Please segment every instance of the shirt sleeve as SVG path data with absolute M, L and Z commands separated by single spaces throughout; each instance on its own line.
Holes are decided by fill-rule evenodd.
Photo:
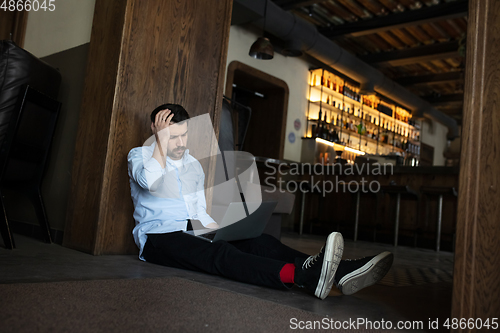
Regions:
M 204 190 L 204 186 L 205 176 L 203 170 L 200 171 L 198 180 L 196 193 L 197 195 L 197 204 L 196 208 L 198 220 L 200 221 L 203 226 L 205 226 L 211 223 L 216 223 L 208 214 L 206 211 L 206 202 Z
M 150 191 L 155 191 L 155 189 L 158 185 L 158 180 L 162 177 L 164 170 L 156 159 L 151 156 L 154 154 L 144 147 L 135 148 L 130 151 L 128 155 L 128 167 L 129 177 L 135 181 L 141 187 Z

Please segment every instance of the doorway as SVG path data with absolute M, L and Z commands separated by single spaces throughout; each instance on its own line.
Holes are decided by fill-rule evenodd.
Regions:
M 248 152 L 255 156 L 278 159 L 283 159 L 289 90 L 287 84 L 282 80 L 249 66 L 237 61 L 233 61 L 229 64 L 226 85 L 226 96 L 238 103 L 249 107 L 252 112 L 238 112 L 234 120 L 235 136 L 237 149 Z

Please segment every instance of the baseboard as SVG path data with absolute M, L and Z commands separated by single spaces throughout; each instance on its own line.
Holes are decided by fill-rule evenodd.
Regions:
M 42 240 L 43 241 L 44 239 L 42 235 L 40 226 L 28 223 L 17 221 L 9 220 L 9 226 L 12 232 L 18 234 Z M 57 244 L 62 245 L 63 237 L 63 231 L 50 228 L 52 242 Z

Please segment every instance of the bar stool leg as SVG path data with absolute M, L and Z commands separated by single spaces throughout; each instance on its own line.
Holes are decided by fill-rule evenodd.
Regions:
M 356 196 L 356 210 L 355 214 L 354 233 L 354 242 L 356 242 L 357 241 L 358 231 L 359 216 L 360 204 L 360 192 L 358 189 Z
M 438 204 L 438 217 L 436 235 L 436 251 L 440 252 L 440 240 L 441 236 L 442 218 L 442 213 L 443 199 L 443 195 L 439 195 Z
M 6 212 L 3 199 L 2 193 L 0 191 L 0 233 L 3 239 L 4 243 L 6 249 L 14 249 L 15 245 L 13 237 L 9 226 Z
M 377 228 L 379 220 L 380 211 L 380 207 L 381 203 L 380 204 L 381 198 L 381 197 L 380 193 L 377 193 L 376 196 L 376 209 L 375 214 L 376 214 L 375 218 L 375 222 L 373 230 L 373 242 L 376 242 Z
M 416 209 L 415 213 L 416 218 L 414 236 L 414 247 L 417 247 L 418 239 L 418 235 L 420 223 L 421 216 L 420 213 L 421 199 L 419 196 L 416 201 Z
M 396 216 L 394 230 L 394 245 L 396 248 L 398 241 L 399 221 L 400 207 L 401 194 L 399 193 L 397 194 L 396 209 Z
M 305 192 L 302 192 L 302 200 L 301 207 L 300 220 L 299 231 L 299 235 L 302 235 L 303 231 L 304 216 L 305 202 Z

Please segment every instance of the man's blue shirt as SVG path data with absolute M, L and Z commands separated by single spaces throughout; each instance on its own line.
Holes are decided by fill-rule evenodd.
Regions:
M 181 160 L 182 164 L 179 168 L 167 155 L 167 166 L 163 169 L 158 161 L 152 157 L 156 143 L 149 146 L 145 146 L 132 149 L 128 155 L 128 171 L 130 179 L 131 193 L 134 206 L 134 218 L 137 224 L 133 230 L 134 240 L 140 250 L 139 256 L 143 261 L 142 252 L 149 233 L 167 233 L 181 230 L 185 232 L 187 225 L 187 219 L 195 219 L 200 221 L 204 226 L 215 221 L 206 213 L 206 203 L 204 189 L 204 182 L 205 176 L 201 164 L 186 150 Z

